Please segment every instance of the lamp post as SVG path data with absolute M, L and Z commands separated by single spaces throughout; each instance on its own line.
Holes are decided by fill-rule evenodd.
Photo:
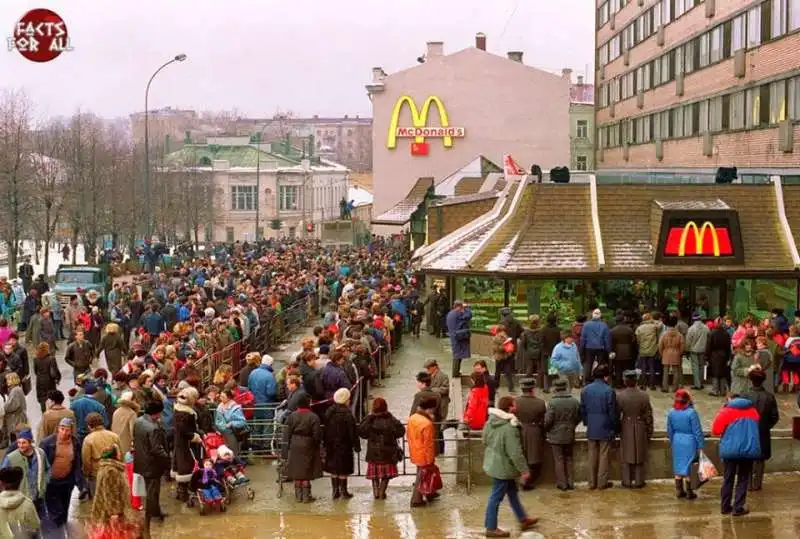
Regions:
M 269 124 L 266 122 L 259 132 L 256 139 L 257 147 L 256 185 L 255 208 L 256 212 L 255 221 L 255 241 L 257 242 L 260 238 L 259 230 L 260 212 L 260 157 L 261 153 L 260 148 L 263 133 Z
M 187 57 L 186 54 L 179 54 L 162 65 L 156 70 L 150 78 L 147 84 L 145 94 L 145 180 L 144 185 L 145 207 L 146 233 L 146 238 L 152 237 L 152 224 L 150 204 L 150 171 L 149 148 L 149 111 L 148 106 L 150 86 L 156 75 L 166 67 L 172 63 L 185 61 Z

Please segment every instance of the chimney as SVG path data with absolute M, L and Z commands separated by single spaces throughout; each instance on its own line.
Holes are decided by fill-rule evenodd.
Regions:
M 434 57 L 438 57 L 443 56 L 444 52 L 443 46 L 443 42 L 439 41 L 427 41 L 427 47 L 426 58 L 429 59 Z
M 382 83 L 385 78 L 386 74 L 382 68 L 383 67 L 372 67 L 372 83 Z
M 584 76 L 582 75 L 578 75 L 577 78 L 577 84 L 579 85 L 583 85 L 584 83 Z
M 485 34 L 481 32 L 482 33 L 477 33 L 475 37 L 475 47 L 480 50 L 486 51 L 486 39 L 487 39 Z
M 570 81 L 571 81 L 572 69 L 568 68 L 563 68 L 562 71 L 562 77 Z
M 508 59 L 516 62 L 521 63 L 523 62 L 523 52 L 521 51 L 509 51 L 507 54 Z

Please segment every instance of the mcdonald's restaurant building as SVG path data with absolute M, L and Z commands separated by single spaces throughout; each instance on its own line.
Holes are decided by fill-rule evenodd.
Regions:
M 764 318 L 774 308 L 782 308 L 790 317 L 797 307 L 800 273 L 800 185 L 784 184 L 779 177 L 750 184 L 598 184 L 593 176 L 567 184 L 533 183 L 524 177 L 508 184 L 491 208 L 479 217 L 462 220 L 457 229 L 439 237 L 429 228 L 429 244 L 415 252 L 416 268 L 426 275 L 426 282 L 447 286 L 451 299 L 461 298 L 473 306 L 473 328 L 477 334 L 499 321 L 498 310 L 508 305 L 522 321 L 532 314 L 558 313 L 560 325 L 566 327 L 578 316 L 599 307 L 610 321 L 618 308 L 637 312 L 679 310 L 686 316 L 698 310 L 708 319 L 728 313 L 740 320 L 749 312 Z M 471 215 L 468 202 L 450 201 L 442 206 L 444 213 Z M 474 342 L 479 350 L 488 345 L 488 338 L 477 337 Z
M 443 43 L 428 43 L 421 63 L 389 75 L 380 67 L 373 68 L 371 83 L 366 86 L 372 103 L 373 129 L 373 216 L 380 216 L 406 199 L 420 178 L 432 178 L 437 182 L 458 170 L 480 154 L 495 163 L 502 163 L 504 154 L 512 154 L 519 164 L 527 169 L 534 163 L 545 169 L 570 164 L 569 118 L 570 78 L 548 72 L 523 64 L 521 51 L 502 56 L 486 51 L 486 36 L 478 35 L 474 46 L 446 55 Z M 377 233 L 399 232 L 398 228 L 374 227 Z

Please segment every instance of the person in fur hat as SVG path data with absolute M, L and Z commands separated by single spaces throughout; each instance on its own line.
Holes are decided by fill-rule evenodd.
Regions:
M 326 427 L 323 432 L 326 455 L 324 470 L 331 474 L 332 495 L 333 499 L 343 498 L 347 499 L 352 498 L 352 494 L 347 490 L 348 476 L 354 472 L 354 452 L 359 453 L 361 448 L 355 419 L 349 406 L 351 395 L 349 389 L 341 388 L 334 393 L 333 399 L 335 404 L 326 411 L 325 418 Z
M 188 485 L 194 469 L 195 457 L 192 452 L 198 452 L 202 437 L 198 434 L 197 415 L 194 407 L 199 395 L 196 388 L 189 386 L 179 391 L 174 408 L 173 422 L 174 432 L 174 447 L 173 470 L 172 476 L 177 480 L 177 498 L 181 501 L 188 501 L 189 497 Z

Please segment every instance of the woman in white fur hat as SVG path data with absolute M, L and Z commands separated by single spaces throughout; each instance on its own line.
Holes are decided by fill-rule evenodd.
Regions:
M 334 404 L 325 413 L 324 441 L 326 452 L 326 457 L 324 470 L 331 474 L 331 480 L 333 499 L 341 497 L 351 498 L 352 494 L 347 491 L 348 476 L 354 473 L 354 453 L 360 453 L 360 439 L 357 433 L 357 424 L 349 406 L 351 394 L 347 388 L 340 388 L 333 395 Z
M 181 501 L 188 501 L 189 495 L 188 484 L 194 469 L 195 458 L 200 454 L 193 455 L 192 451 L 198 452 L 201 439 L 198 433 L 197 416 L 194 405 L 199 395 L 196 388 L 190 386 L 184 388 L 179 391 L 174 407 L 173 425 L 174 429 L 174 447 L 173 474 L 177 483 L 177 498 Z

